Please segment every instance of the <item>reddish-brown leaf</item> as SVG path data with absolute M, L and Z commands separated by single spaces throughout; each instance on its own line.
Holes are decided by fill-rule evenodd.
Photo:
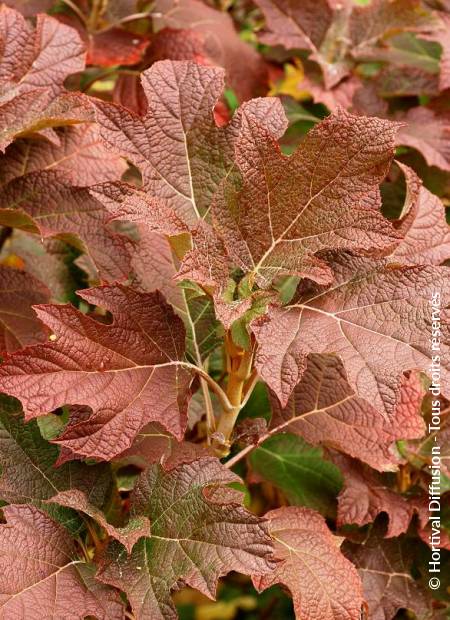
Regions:
M 330 116 L 309 132 L 296 152 L 290 158 L 281 154 L 278 145 L 255 120 L 248 118 L 236 146 L 236 159 L 241 175 L 226 185 L 213 206 L 214 226 L 222 238 L 232 261 L 263 288 L 268 288 L 275 276 L 296 275 L 327 284 L 333 279 L 328 264 L 314 255 L 319 251 L 329 249 L 382 250 L 393 246 L 398 235 L 377 210 L 357 206 L 360 200 L 375 190 L 385 175 L 393 155 L 394 137 L 398 126 L 387 121 L 357 117 L 342 111 Z
M 46 504 L 46 501 L 59 492 L 76 489 L 85 493 L 92 504 L 100 506 L 104 504 L 109 490 L 112 484 L 112 478 L 109 466 L 105 464 L 89 465 L 82 463 L 70 463 L 57 467 L 58 449 L 43 438 L 36 420 L 25 423 L 19 402 L 2 394 L 0 398 L 0 498 L 12 504 L 30 504 L 43 509 L 60 522 L 70 529 L 76 529 L 78 523 L 70 511 Z
M 89 64 L 102 67 L 113 67 L 117 65 L 125 65 L 125 66 L 137 64 L 142 58 L 149 44 L 149 39 L 141 35 L 133 33 L 118 27 L 113 27 L 103 32 L 87 36 L 87 56 L 86 63 Z
M 48 620 L 48 618 L 64 618 L 76 620 L 83 620 L 87 616 L 93 616 L 99 620 L 120 620 L 124 618 L 124 608 L 116 591 L 96 581 L 91 567 L 77 557 L 74 543 L 65 529 L 36 508 L 28 506 L 7 506 L 3 508 L 7 523 L 0 525 L 0 565 L 2 576 L 0 588 L 0 617 L 5 620 L 29 617 L 35 620 Z
M 25 20 L 20 13 L 3 6 L 0 12 L 1 59 L 0 66 L 0 82 L 4 87 L 8 86 L 13 91 L 8 94 L 8 98 L 16 94 L 28 92 L 38 89 L 46 89 L 49 97 L 58 95 L 63 89 L 63 83 L 67 76 L 83 69 L 85 56 L 83 46 L 77 33 L 72 29 L 60 23 L 53 18 L 46 15 L 38 15 L 35 31 Z
M 117 152 L 126 157 L 139 168 L 143 176 L 144 188 L 152 198 L 156 196 L 159 202 L 165 201 L 186 224 L 193 225 L 209 210 L 212 196 L 223 178 L 230 170 L 233 164 L 235 142 L 239 135 L 243 119 L 250 116 L 259 117 L 275 138 L 283 134 L 286 124 L 286 119 L 279 101 L 273 98 L 260 99 L 244 104 L 228 126 L 220 129 L 215 123 L 213 109 L 223 90 L 224 84 L 223 70 L 181 61 L 176 62 L 162 61 L 155 64 L 142 74 L 142 83 L 149 107 L 144 117 L 117 105 L 97 100 L 95 104 L 103 138 Z
M 143 469 L 147 468 L 150 464 L 160 463 L 166 471 L 172 469 L 183 463 L 189 463 L 206 456 L 211 456 L 212 452 L 209 447 L 183 440 L 185 441 L 179 442 L 159 425 L 155 423 L 151 423 L 142 429 L 137 436 L 131 447 L 116 457 L 120 462 L 131 463 L 135 464 Z
M 439 293 L 443 314 L 449 302 L 450 282 L 447 268 L 427 266 L 403 266 L 383 260 L 375 260 L 343 254 L 335 257 L 332 263 L 335 281 L 329 290 L 320 288 L 289 308 L 272 308 L 267 317 L 255 322 L 253 329 L 259 344 L 256 361 L 260 375 L 278 396 L 282 405 L 286 404 L 305 367 L 306 355 L 311 353 L 336 353 L 343 361 L 350 385 L 357 395 L 367 400 L 386 416 L 392 415 L 398 403 L 402 373 L 407 370 L 429 371 L 431 356 L 430 338 L 432 318 L 430 301 L 432 294 Z M 444 396 L 450 389 L 450 373 L 448 347 L 444 338 L 441 345 L 442 366 L 441 385 Z
M 38 13 L 45 13 L 51 8 L 53 4 L 53 0 L 6 0 L 5 5 L 15 9 L 20 12 L 26 17 L 34 17 Z
M 98 129 L 92 124 L 84 124 L 80 126 L 64 128 L 56 131 L 55 135 L 58 140 L 57 144 L 48 141 L 24 139 L 16 140 L 0 158 L 0 183 L 3 185 L 13 179 L 38 170 L 61 170 L 73 184 L 83 186 L 117 180 L 126 169 L 126 162 L 105 147 L 99 136 Z
M 56 441 L 76 453 L 103 459 L 111 458 L 129 447 L 139 430 L 150 421 L 157 421 L 178 438 L 182 437 L 185 428 L 188 391 L 191 375 L 182 365 L 185 343 L 185 332 L 181 321 L 158 293 L 144 294 L 119 285 L 112 285 L 82 291 L 78 294 L 87 301 L 110 311 L 114 318 L 112 324 L 105 324 L 83 315 L 70 305 L 36 307 L 39 318 L 56 334 L 56 341 L 45 345 L 40 345 L 9 357 L 0 369 L 0 385 L 2 390 L 21 399 L 27 419 L 45 414 L 65 404 L 89 405 L 93 412 L 90 417 L 70 427 Z
M 423 392 L 418 378 L 414 375 L 403 382 L 399 403 L 394 413 L 386 418 L 368 402 L 357 396 L 348 383 L 342 362 L 334 356 L 310 355 L 302 378 L 291 395 L 285 408 L 281 407 L 276 397 L 271 398 L 272 410 L 271 430 L 276 428 L 301 435 L 309 443 L 326 445 L 364 461 L 380 471 L 396 470 L 399 460 L 394 445 L 397 440 L 422 437 L 425 431 L 425 424 L 419 412 Z
M 107 227 L 108 215 L 102 204 L 91 195 L 87 188 L 72 186 L 62 171 L 50 169 L 31 173 L 12 180 L 3 188 L 0 200 L 0 224 L 38 233 L 44 238 L 58 236 L 87 252 L 94 264 L 102 281 L 124 280 L 130 272 L 130 259 L 127 239 L 115 233 Z
M 428 594 L 412 577 L 410 571 L 414 547 L 409 540 L 401 538 L 388 540 L 383 539 L 375 530 L 363 546 L 345 542 L 344 551 L 346 555 L 356 566 L 361 577 L 365 597 L 368 604 L 370 620 L 390 620 L 395 616 L 399 609 L 408 609 L 415 613 L 418 618 L 430 618 L 430 607 Z
M 63 84 L 67 76 L 84 68 L 84 48 L 76 31 L 45 15 L 38 15 L 35 31 L 18 11 L 3 6 L 0 11 L 0 146 L 2 150 L 18 135 L 26 133 L 37 133 L 57 125 L 71 124 L 88 120 L 90 113 L 89 106 L 79 93 L 65 94 Z
M 142 516 L 131 519 L 128 524 L 122 527 L 115 527 L 108 522 L 102 510 L 101 510 L 90 502 L 87 496 L 83 491 L 76 489 L 71 489 L 57 493 L 46 502 L 53 503 L 82 512 L 90 517 L 100 525 L 110 537 L 121 542 L 130 554 L 134 545 L 141 537 L 150 535 L 150 524 L 147 518 Z
M 373 0 L 368 6 L 356 6 L 352 12 L 349 32 L 352 43 L 352 55 L 363 58 L 371 53 L 370 48 L 380 41 L 399 32 L 412 31 L 426 32 L 433 30 L 437 23 L 432 13 L 423 6 L 419 0 Z
M 348 22 L 351 11 L 351 3 L 338 3 L 333 6 L 329 0 L 294 2 L 290 0 L 256 0 L 256 4 L 261 8 L 265 15 L 268 32 L 263 32 L 261 39 L 264 43 L 272 45 L 281 45 L 288 49 L 305 49 L 311 52 L 310 58 L 316 61 L 322 69 L 326 90 L 335 86 L 349 73 L 350 65 L 346 58 L 348 35 Z
M 50 332 L 37 318 L 31 307 L 35 304 L 46 303 L 50 301 L 50 292 L 44 284 L 28 273 L 4 266 L 0 266 L 0 354 L 11 353 L 26 346 L 46 341 Z
M 445 218 L 445 210 L 441 200 L 422 185 L 420 180 L 412 169 L 404 165 L 399 164 L 405 176 L 407 188 L 407 199 L 397 224 L 397 229 L 403 236 L 402 240 L 394 251 L 392 256 L 407 264 L 429 264 L 440 265 L 450 258 L 450 229 Z
M 342 554 L 339 549 L 342 540 L 332 535 L 323 517 L 309 508 L 287 507 L 270 511 L 266 516 L 269 520 L 269 530 L 274 540 L 275 557 L 282 561 L 272 574 L 254 578 L 255 587 L 261 591 L 279 582 L 290 590 L 293 600 L 297 620 L 360 620 L 363 601 L 361 582 L 355 568 Z
M 199 64 L 210 65 L 215 65 L 206 56 L 207 52 L 203 35 L 199 32 L 194 30 L 186 29 L 163 28 L 152 38 L 152 42 L 149 50 L 147 56 L 150 57 L 152 62 L 156 62 L 160 60 L 191 60 Z
M 233 570 L 246 574 L 262 575 L 273 568 L 272 547 L 266 520 L 252 514 L 240 505 L 237 494 L 225 486 L 240 479 L 222 465 L 217 458 L 208 457 L 179 465 L 167 471 L 159 465 L 154 465 L 141 474 L 132 496 L 132 515 L 146 515 L 151 521 L 151 536 L 138 542 L 128 558 L 118 543 L 111 543 L 97 577 L 103 582 L 121 588 L 126 592 L 137 620 L 176 620 L 177 614 L 169 593 L 180 583 L 185 583 L 214 599 L 219 577 Z
M 241 39 L 236 31 L 231 17 L 225 11 L 218 11 L 198 0 L 156 0 L 153 10 L 161 15 L 155 21 L 158 30 L 163 27 L 180 30 L 187 30 L 197 35 L 202 43 L 203 51 L 202 58 L 188 56 L 193 60 L 225 68 L 227 83 L 236 93 L 240 101 L 245 101 L 255 96 L 266 92 L 267 72 L 265 64 L 261 56 L 248 44 Z M 181 57 L 177 53 L 174 59 L 171 55 L 165 57 L 175 60 Z M 185 39 L 192 40 L 193 36 L 184 33 Z
M 377 516 L 384 511 L 389 519 L 386 537 L 395 537 L 407 531 L 412 517 L 415 511 L 414 506 L 404 497 L 389 486 L 383 476 L 355 460 L 336 453 L 332 459 L 342 472 L 344 479 L 344 486 L 338 497 L 338 514 L 337 521 L 338 525 L 354 524 L 361 526 L 374 522 Z
M 450 171 L 450 112 L 437 112 L 430 107 L 413 107 L 402 118 L 407 125 L 400 129 L 398 136 L 398 144 L 405 145 L 416 149 L 423 155 L 429 166 L 436 166 L 446 171 Z
M 35 235 L 15 229 L 0 252 L 0 262 L 5 265 L 23 269 L 28 273 L 46 284 L 54 301 L 65 302 L 69 299 L 76 287 L 72 272 L 67 261 L 68 245 L 63 241 L 56 239 L 41 240 Z

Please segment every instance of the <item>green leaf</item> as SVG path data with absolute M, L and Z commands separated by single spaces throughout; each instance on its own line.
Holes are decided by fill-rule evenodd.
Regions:
M 253 471 L 284 493 L 290 504 L 310 507 L 328 516 L 335 514 L 335 499 L 342 485 L 342 478 L 338 469 L 332 464 L 324 460 L 322 449 L 313 447 L 308 444 L 302 439 L 290 433 L 286 433 L 269 438 L 259 447 L 254 450 L 250 457 L 250 463 Z
M 80 518 L 73 510 L 44 503 L 58 492 L 77 489 L 84 491 L 94 505 L 99 506 L 103 504 L 112 483 L 112 479 L 109 465 L 103 464 L 89 466 L 79 461 L 73 461 L 55 468 L 59 453 L 58 447 L 49 443 L 42 437 L 36 419 L 24 424 L 20 405 L 17 400 L 0 395 L 0 498 L 12 504 L 30 504 L 42 509 L 72 532 L 78 531 L 81 524 Z
M 270 420 L 272 414 L 266 386 L 260 381 L 255 387 L 248 401 L 240 413 L 239 420 L 242 420 L 248 418 L 263 418 L 268 421 Z

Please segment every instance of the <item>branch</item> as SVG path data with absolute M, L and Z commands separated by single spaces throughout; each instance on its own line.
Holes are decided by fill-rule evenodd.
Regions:
M 239 351 L 239 354 L 234 357 L 230 357 L 230 370 L 229 374 L 226 394 L 232 406 L 230 410 L 224 410 L 218 421 L 217 432 L 222 435 L 225 441 L 224 445 L 229 446 L 230 439 L 238 416 L 242 407 L 244 396 L 244 387 L 247 386 L 249 381 L 253 375 L 252 371 L 253 351 Z
M 247 404 L 258 382 L 259 378 L 256 369 L 253 369 L 252 373 L 251 373 L 250 377 L 244 387 L 243 398 L 240 408 L 241 409 Z
M 84 25 L 87 25 L 87 18 L 81 11 L 77 5 L 70 0 L 62 0 L 63 4 L 65 4 L 77 15 Z
M 276 434 L 291 424 L 295 421 L 299 419 L 300 415 L 275 427 L 260 437 L 256 443 L 251 445 L 247 446 L 230 459 L 225 463 L 225 467 L 230 468 L 232 467 L 250 452 L 261 445 L 265 441 L 272 436 Z
M 207 440 L 208 446 L 211 442 L 211 436 L 215 431 L 215 419 L 212 401 L 209 391 L 208 385 L 205 379 L 201 377 L 200 379 L 201 387 L 205 404 L 206 411 L 207 429 Z
M 224 411 L 228 413 L 232 412 L 234 408 L 230 402 L 227 395 L 223 389 L 219 385 L 205 370 L 195 365 L 188 362 L 181 362 L 180 366 L 181 365 L 193 371 L 201 377 L 208 385 L 218 398 Z
M 155 18 L 162 17 L 162 13 L 147 11 L 145 12 L 137 13 L 129 15 L 117 21 L 112 23 L 95 32 L 98 34 L 106 32 L 114 28 L 119 27 L 123 24 L 142 19 L 151 18 Z

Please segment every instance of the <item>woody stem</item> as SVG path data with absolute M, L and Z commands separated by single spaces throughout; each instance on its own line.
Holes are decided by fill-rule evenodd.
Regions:
M 229 451 L 230 439 L 246 393 L 245 389 L 252 374 L 253 352 L 244 350 L 236 347 L 232 344 L 231 339 L 227 339 L 227 347 L 229 374 L 226 394 L 231 407 L 228 411 L 224 410 L 219 419 L 217 427 L 217 433 L 222 437 L 216 441 L 216 450 L 224 457 Z

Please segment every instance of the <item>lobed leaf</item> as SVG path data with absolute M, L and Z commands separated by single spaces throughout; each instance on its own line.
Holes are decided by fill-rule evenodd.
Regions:
M 335 454 L 332 459 L 341 471 L 344 478 L 344 486 L 338 498 L 338 512 L 337 521 L 338 525 L 354 524 L 361 526 L 374 522 L 378 514 L 385 513 L 389 520 L 386 536 L 390 538 L 398 536 L 407 531 L 415 511 L 413 503 L 390 487 L 387 481 L 379 474 L 355 460 L 344 456 Z
M 404 538 L 399 538 L 387 540 L 381 538 L 379 532 L 375 530 L 363 545 L 345 542 L 344 552 L 356 566 L 360 575 L 369 610 L 369 617 L 374 620 L 390 620 L 401 608 L 410 610 L 420 618 L 430 618 L 430 605 L 427 592 L 413 579 L 410 572 L 413 552 L 412 545 L 407 543 Z
M 176 60 L 194 60 L 203 64 L 220 66 L 224 68 L 226 72 L 227 83 L 236 93 L 241 102 L 250 99 L 254 96 L 266 92 L 267 70 L 264 60 L 252 47 L 241 38 L 236 30 L 230 15 L 225 11 L 219 11 L 197 0 L 156 0 L 154 9 L 158 16 L 155 21 L 157 29 L 162 36 L 161 27 L 177 30 L 183 39 L 183 47 L 193 43 L 195 47 L 188 50 L 189 55 L 180 56 L 174 49 L 172 35 L 172 46 L 167 51 L 165 58 Z
M 310 446 L 302 439 L 290 433 L 282 433 L 274 436 L 266 440 L 251 453 L 249 460 L 252 474 L 250 480 L 263 480 L 272 484 L 283 493 L 290 505 L 305 506 L 316 510 L 325 515 L 333 517 L 336 511 L 336 498 L 341 488 L 342 480 L 340 473 L 334 465 L 323 458 L 323 451 L 319 448 Z
M 285 406 L 292 391 L 305 370 L 307 353 L 334 353 L 342 359 L 351 388 L 361 397 L 371 402 L 388 420 L 398 405 L 402 372 L 409 370 L 428 372 L 432 353 L 430 349 L 431 311 L 430 301 L 432 294 L 438 294 L 444 314 L 449 301 L 449 285 L 448 272 L 445 267 L 419 266 L 403 266 L 383 260 L 375 260 L 342 254 L 334 259 L 335 282 L 330 289 L 321 289 L 288 308 L 272 308 L 267 317 L 255 321 L 253 328 L 259 347 L 256 357 L 256 364 L 261 376 Z M 445 353 L 448 346 L 445 333 L 442 343 L 442 391 L 445 396 L 449 389 L 449 370 Z
M 129 159 L 142 173 L 145 191 L 170 207 L 185 224 L 193 225 L 209 210 L 211 198 L 220 183 L 232 167 L 234 145 L 244 116 L 259 115 L 277 138 L 285 130 L 285 118 L 279 100 L 269 98 L 254 101 L 244 105 L 241 111 L 226 128 L 216 127 L 212 111 L 224 88 L 224 75 L 222 70 L 186 62 L 160 61 L 142 74 L 142 83 L 149 108 L 143 117 L 120 106 L 96 100 L 97 119 L 104 139 L 115 151 Z
M 425 432 L 425 424 L 420 413 L 420 405 L 424 394 L 418 377 L 414 375 L 402 381 L 399 402 L 394 413 L 386 418 L 367 401 L 356 395 L 348 382 L 343 364 L 337 357 L 311 354 L 308 358 L 306 369 L 300 381 L 294 389 L 285 407 L 280 406 L 278 398 L 272 394 L 271 403 L 273 412 L 270 429 L 298 434 L 310 443 L 328 446 L 365 462 L 376 469 L 386 471 L 398 469 L 399 457 L 395 449 L 395 442 L 401 439 L 422 437 Z
M 33 304 L 45 303 L 50 301 L 50 292 L 44 284 L 26 272 L 0 265 L 0 289 L 1 293 L 0 304 L 0 354 L 11 353 L 28 345 L 44 342 L 49 337 L 49 332 L 37 318 L 32 309 Z
M 56 336 L 56 341 L 19 352 L 7 359 L 1 368 L 0 388 L 7 393 L 15 395 L 23 402 L 26 420 L 43 415 L 63 405 L 88 405 L 92 410 L 92 415 L 70 427 L 55 441 L 78 454 L 103 459 L 110 459 L 130 446 L 138 431 L 150 421 L 157 421 L 178 438 L 182 438 L 186 425 L 186 414 L 191 373 L 183 367 L 185 332 L 181 321 L 158 293 L 145 294 L 120 285 L 109 285 L 79 292 L 80 297 L 111 312 L 114 318 L 112 324 L 105 324 L 88 317 L 68 305 L 47 305 L 36 308 L 38 315 L 51 329 Z
M 245 574 L 263 574 L 273 568 L 272 547 L 265 520 L 250 513 L 238 503 L 236 493 L 229 493 L 225 485 L 239 479 L 215 458 L 207 457 L 166 470 L 159 465 L 153 465 L 141 474 L 132 496 L 132 515 L 144 515 L 149 517 L 151 524 L 151 537 L 139 540 L 128 558 L 118 543 L 110 544 L 98 576 L 102 582 L 125 589 L 136 619 L 148 618 L 170 620 L 178 618 L 169 592 L 184 583 L 213 598 L 219 577 L 234 569 Z M 161 557 L 167 560 L 161 565 Z
M 403 263 L 408 264 L 425 264 L 440 265 L 450 258 L 450 229 L 445 218 L 445 207 L 438 197 L 421 185 L 421 181 L 411 169 L 404 165 L 399 164 L 405 176 L 407 187 L 407 200 L 400 217 L 397 227 L 403 238 L 392 255 Z
M 104 502 L 112 483 L 110 471 L 105 464 L 91 466 L 78 462 L 69 463 L 57 468 L 58 448 L 44 440 L 35 419 L 25 425 L 20 406 L 17 401 L 2 395 L 0 399 L 0 463 L 1 467 L 0 484 L 0 495 L 2 499 L 15 504 L 29 504 L 46 511 L 55 519 L 70 529 L 76 529 L 79 525 L 79 520 L 74 515 L 73 511 L 58 508 L 44 503 L 59 492 L 75 491 L 84 493 L 92 505 L 101 506 Z
M 82 512 L 90 517 L 102 527 L 110 537 L 119 541 L 127 550 L 129 554 L 133 547 L 141 537 L 150 535 L 150 523 L 146 517 L 138 517 L 130 520 L 125 526 L 119 527 L 114 526 L 108 522 L 102 510 L 90 502 L 87 496 L 83 491 L 76 489 L 70 489 L 58 493 L 47 501 L 53 503 Z
M 450 112 L 444 112 L 439 113 L 431 107 L 416 107 L 408 110 L 402 119 L 407 125 L 399 130 L 398 143 L 410 147 L 417 149 L 424 157 L 429 166 L 435 166 L 447 171 L 450 171 Z
M 130 269 L 129 244 L 125 238 L 116 234 L 107 227 L 108 215 L 101 203 L 91 196 L 87 188 L 73 186 L 62 171 L 47 169 L 14 178 L 3 188 L 0 200 L 0 223 L 5 226 L 9 226 L 32 232 L 38 233 L 45 238 L 57 236 L 86 251 L 93 261 L 100 279 L 104 281 L 124 280 L 128 276 Z
M 79 126 L 68 127 L 55 130 L 56 144 L 49 141 L 22 139 L 17 139 L 0 158 L 1 165 L 0 182 L 2 186 L 13 179 L 40 170 L 58 170 L 63 171 L 68 179 L 75 185 L 84 186 L 107 181 L 113 181 L 120 177 L 126 168 L 125 162 L 106 148 L 100 138 L 98 130 L 94 124 L 87 123 Z
M 283 156 L 274 140 L 252 119 L 246 119 L 245 128 L 236 144 L 236 158 L 241 177 L 226 184 L 213 205 L 214 224 L 234 264 L 250 275 L 261 288 L 268 288 L 276 276 L 291 275 L 307 277 L 323 284 L 331 282 L 332 276 L 329 266 L 314 254 L 327 249 L 374 251 L 393 247 L 398 236 L 390 224 L 377 211 L 358 204 L 367 195 L 374 191 L 385 175 L 392 158 L 396 125 L 382 120 L 356 117 L 341 111 L 324 120 L 309 132 L 296 152 L 290 157 Z
M 307 508 L 285 507 L 270 511 L 268 515 L 270 532 L 275 542 L 275 554 L 278 559 L 283 560 L 271 575 L 253 578 L 255 587 L 260 591 L 280 582 L 289 589 L 293 597 L 295 613 L 298 620 L 314 620 L 319 617 L 323 620 L 360 620 L 363 597 L 361 583 L 355 568 L 339 551 L 341 540 L 333 535 L 328 528 L 322 516 Z
M 7 506 L 3 508 L 7 523 L 0 526 L 1 569 L 3 577 L 0 589 L 0 616 L 6 620 L 10 618 L 31 617 L 35 620 L 44 620 L 53 617 L 82 620 L 87 616 L 93 616 L 101 620 L 120 620 L 124 618 L 124 608 L 116 591 L 96 581 L 92 567 L 78 559 L 74 543 L 65 530 L 36 508 L 28 506 Z
M 0 147 L 2 151 L 16 136 L 47 131 L 55 126 L 82 122 L 90 119 L 91 113 L 87 100 L 80 94 L 64 92 L 64 81 L 70 74 L 83 70 L 85 57 L 83 45 L 76 31 L 60 23 L 56 19 L 42 14 L 38 16 L 35 31 L 20 13 L 3 5 L 0 11 Z

